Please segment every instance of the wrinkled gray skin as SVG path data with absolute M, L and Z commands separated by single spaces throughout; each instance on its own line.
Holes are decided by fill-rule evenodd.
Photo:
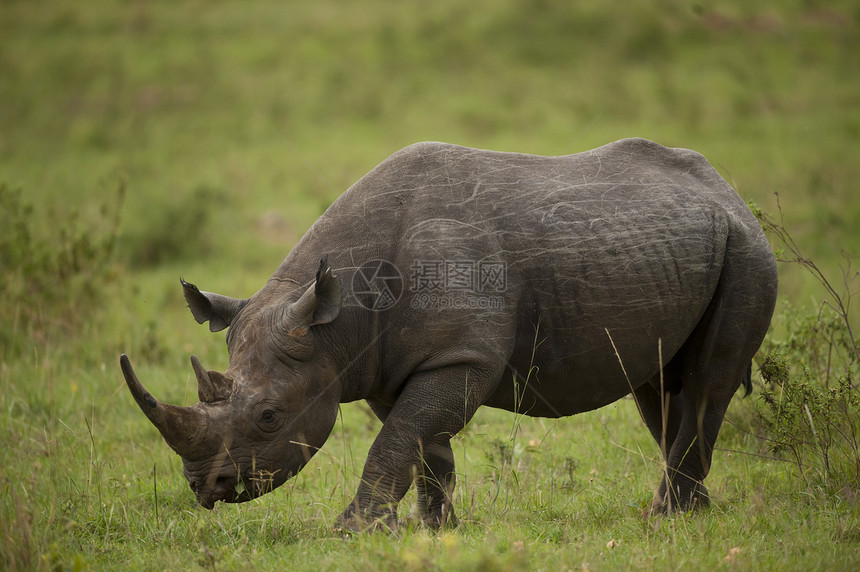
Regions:
M 703 480 L 709 472 L 712 451 L 727 406 L 742 382 L 749 388 L 750 363 L 768 328 L 778 288 L 774 257 L 756 220 L 739 196 L 698 153 L 631 138 L 578 154 L 558 158 L 493 152 L 439 143 L 418 143 L 395 153 L 351 187 L 318 219 L 260 291 L 245 301 L 203 292 L 183 281 L 186 299 L 195 318 L 215 331 L 228 327 L 229 365 L 225 373 L 207 372 L 194 357 L 201 402 L 193 407 L 174 407 L 158 402 L 141 387 L 125 355 L 121 360 L 126 379 L 141 408 L 183 459 L 185 474 L 200 504 L 211 509 L 216 501 L 241 502 L 270 491 L 298 472 L 331 434 L 340 403 L 364 399 L 384 424 L 369 452 L 357 493 L 338 521 L 341 527 L 354 530 L 379 520 L 395 523 L 396 505 L 415 481 L 424 521 L 434 527 L 453 520 L 450 496 L 454 483 L 454 461 L 449 442 L 482 404 L 541 417 L 561 417 L 599 408 L 634 392 L 649 430 L 665 452 L 667 470 L 651 507 L 656 511 L 684 510 L 709 503 Z M 432 308 L 415 303 L 415 261 L 502 262 L 507 274 L 493 304 L 468 304 L 482 292 L 448 290 L 462 307 Z M 353 289 L 354 272 L 371 259 L 391 262 L 403 277 L 401 300 L 384 312 L 367 309 Z

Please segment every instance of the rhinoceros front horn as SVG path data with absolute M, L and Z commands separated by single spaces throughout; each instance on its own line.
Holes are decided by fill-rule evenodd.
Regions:
M 127 356 L 123 354 L 120 359 L 121 368 L 126 382 L 137 404 L 147 417 L 159 431 L 169 446 L 176 452 L 184 457 L 196 457 L 208 425 L 208 416 L 197 407 L 180 407 L 162 403 L 158 401 L 146 390 L 137 377 Z

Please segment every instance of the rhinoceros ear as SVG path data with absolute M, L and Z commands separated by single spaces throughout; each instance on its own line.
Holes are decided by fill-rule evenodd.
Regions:
M 333 274 L 325 259 L 322 259 L 316 277 L 315 283 L 307 289 L 300 299 L 290 306 L 286 315 L 286 325 L 290 336 L 302 336 L 312 326 L 332 322 L 338 315 L 342 306 L 341 288 L 337 278 Z
M 201 324 L 209 320 L 209 331 L 216 332 L 222 330 L 230 325 L 233 319 L 246 304 L 248 300 L 240 300 L 208 292 L 202 292 L 195 285 L 180 279 L 188 306 L 197 322 Z

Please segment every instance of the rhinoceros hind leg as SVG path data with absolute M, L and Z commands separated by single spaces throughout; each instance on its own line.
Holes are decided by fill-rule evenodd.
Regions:
M 714 448 L 728 405 L 737 390 L 748 376 L 751 361 L 767 330 L 775 301 L 776 291 L 775 276 L 749 268 L 742 252 L 734 251 L 730 240 L 722 275 L 708 309 L 678 354 L 672 359 L 681 375 L 681 417 L 676 436 L 667 456 L 667 469 L 662 498 L 657 500 L 670 512 L 683 512 L 710 504 L 710 498 L 703 482 L 709 472 Z
M 702 342 L 708 345 L 714 344 L 713 332 L 705 332 L 704 340 L 696 334 L 676 358 L 683 362 L 682 375 L 685 383 L 678 395 L 667 394 L 667 432 L 664 451 L 666 464 L 662 481 L 651 507 L 650 513 L 663 513 L 686 512 L 692 509 L 707 506 L 711 500 L 703 481 L 709 472 L 715 443 L 729 403 L 742 378 L 744 369 L 735 359 L 700 360 L 703 355 L 713 355 L 709 348 L 703 351 Z M 655 429 L 662 427 L 662 409 L 660 409 L 661 423 L 652 428 L 653 422 L 648 424 L 658 443 L 662 444 L 660 436 L 655 434 Z M 647 420 L 646 407 L 642 407 L 643 415 Z
M 645 423 L 661 451 L 664 463 L 664 468 L 662 480 L 649 509 L 647 514 L 664 513 L 668 510 L 668 500 L 666 496 L 668 471 L 666 470 L 669 454 L 678 434 L 683 414 L 682 398 L 680 394 L 672 394 L 662 389 L 669 385 L 669 378 L 675 370 L 671 366 L 664 368 L 662 386 L 659 373 L 652 382 L 639 387 L 633 393 L 639 410 Z

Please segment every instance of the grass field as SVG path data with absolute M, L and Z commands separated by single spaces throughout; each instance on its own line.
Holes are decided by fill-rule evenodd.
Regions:
M 0 272 L 0 568 L 9 569 L 381 569 L 742 569 L 856 569 L 860 564 L 860 467 L 843 478 L 814 478 L 804 457 L 775 457 L 760 417 L 764 404 L 759 376 L 754 396 L 732 403 L 708 482 L 715 505 L 704 513 L 646 520 L 641 516 L 660 478 L 659 454 L 630 400 L 575 418 L 549 422 L 483 409 L 456 440 L 458 529 L 433 532 L 409 525 L 396 532 L 341 538 L 332 523 L 354 493 L 368 447 L 379 426 L 364 404 L 346 404 L 330 441 L 301 474 L 274 493 L 242 505 L 220 505 L 210 512 L 197 507 L 175 456 L 138 410 L 122 382 L 117 356 L 126 351 L 153 394 L 176 404 L 196 402 L 190 352 L 214 370 L 226 368 L 223 334 L 211 335 L 187 313 L 178 280 L 181 275 L 206 289 L 245 298 L 257 290 L 318 215 L 349 185 L 395 150 L 418 140 L 439 140 L 477 147 L 546 154 L 579 152 L 623 137 L 638 136 L 702 152 L 744 197 L 776 217 L 781 204 L 784 225 L 847 301 L 859 288 L 848 262 L 860 252 L 860 67 L 860 10 L 850 0 L 768 2 L 598 1 L 323 2 L 105 2 L 0 2 Z M 767 347 L 789 347 L 798 363 L 842 373 L 845 355 L 831 364 L 828 347 L 797 343 L 799 335 L 845 330 L 814 321 L 827 294 L 799 264 L 783 264 L 778 312 Z M 400 508 L 405 522 L 416 499 L 412 492 Z M 860 328 L 857 305 L 846 311 L 855 332 Z

